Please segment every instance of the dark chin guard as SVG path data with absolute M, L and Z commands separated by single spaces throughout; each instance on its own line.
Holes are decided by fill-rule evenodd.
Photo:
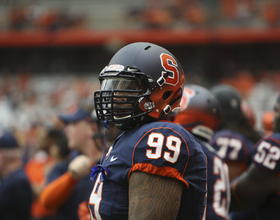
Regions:
M 123 120 L 119 122 L 115 120 L 114 123 L 117 129 L 121 130 L 122 131 L 127 131 L 136 127 L 137 127 L 138 124 L 139 126 L 139 121 L 140 123 L 142 117 L 140 116 L 138 117 L 136 117 L 131 119 L 131 118 L 127 120 Z

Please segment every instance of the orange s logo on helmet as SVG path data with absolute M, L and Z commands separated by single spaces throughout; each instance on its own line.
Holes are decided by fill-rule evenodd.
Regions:
M 178 67 L 176 60 L 170 55 L 168 54 L 162 53 L 160 56 L 162 68 L 163 67 L 166 71 L 171 72 L 172 72 L 172 75 L 169 75 L 166 79 L 166 84 L 169 84 L 175 86 L 179 81 L 179 71 L 177 67 Z M 167 72 L 162 72 L 162 76 L 163 75 Z
M 191 98 L 195 96 L 195 91 L 189 88 L 184 88 L 183 95 L 181 99 L 180 105 L 181 109 L 181 111 L 186 109 L 188 106 L 190 102 Z

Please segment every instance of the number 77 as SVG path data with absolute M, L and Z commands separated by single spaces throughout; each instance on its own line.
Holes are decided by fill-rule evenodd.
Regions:
M 236 160 L 238 157 L 239 151 L 240 151 L 242 147 L 242 143 L 240 140 L 232 138 L 231 138 L 222 137 L 218 138 L 216 142 L 217 144 L 220 148 L 218 151 L 218 155 L 223 158 L 225 158 L 227 154 L 228 150 L 229 152 L 229 147 L 231 148 L 230 152 L 228 155 L 229 159 L 234 160 Z

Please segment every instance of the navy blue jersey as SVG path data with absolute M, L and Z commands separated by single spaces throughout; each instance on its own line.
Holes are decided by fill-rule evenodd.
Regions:
M 187 219 L 200 220 L 202 219 L 206 203 L 205 194 L 206 196 L 206 158 L 200 143 L 188 132 L 182 127 L 176 124 L 165 122 L 153 122 L 123 133 L 117 139 L 109 150 L 102 165 L 106 167 L 109 171 L 107 178 L 104 182 L 100 182 L 100 174 L 97 178 L 89 202 L 90 211 L 93 219 L 104 219 L 102 220 L 116 219 L 121 220 L 128 219 L 128 193 L 129 177 L 132 172 L 138 170 L 148 173 L 174 178 L 184 183 L 184 188 L 182 196 L 180 209 L 178 214 L 177 219 Z
M 207 199 L 206 220 L 223 220 L 228 219 L 228 215 L 230 199 L 230 189 L 228 173 L 228 168 L 225 162 L 217 155 L 217 151 L 211 146 L 209 144 L 202 141 L 203 150 L 207 158 Z
M 0 220 L 30 220 L 31 216 L 31 206 L 33 199 L 33 195 L 30 184 L 25 173 L 23 169 L 19 169 L 11 174 L 7 177 L 0 181 Z
M 253 152 L 254 147 L 254 143 L 242 134 L 238 132 L 227 130 L 220 130 L 215 133 L 211 141 L 209 142 L 211 146 L 212 146 L 218 151 L 218 155 L 228 163 L 233 162 L 242 164 L 247 169 L 248 167 L 251 163 L 251 156 Z
M 271 174 L 276 175 L 280 178 L 280 133 L 275 133 L 270 136 L 265 138 L 256 145 L 255 150 L 253 157 L 253 161 L 256 165 L 258 167 L 265 170 Z M 280 219 L 280 191 L 268 197 L 265 203 L 258 209 L 258 213 L 259 219 Z
M 80 203 L 84 201 L 88 201 L 93 186 L 93 182 L 91 181 L 89 176 L 88 176 L 81 178 L 78 182 L 70 195 L 70 196 L 62 206 L 58 209 L 58 211 L 56 219 L 59 220 L 65 220 L 63 219 L 72 220 L 79 220 L 77 213 L 78 207 Z M 58 178 L 62 175 L 67 172 L 68 168 L 68 166 L 71 161 L 64 161 L 54 166 L 50 173 L 48 174 L 47 179 L 47 184 Z

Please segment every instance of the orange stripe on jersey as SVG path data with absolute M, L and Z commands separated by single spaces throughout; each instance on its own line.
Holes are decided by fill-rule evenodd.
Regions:
M 136 163 L 131 169 L 128 176 L 128 181 L 132 172 L 139 170 L 140 171 L 147 173 L 163 176 L 172 178 L 177 179 L 182 182 L 184 183 L 186 188 L 190 188 L 189 187 L 188 181 L 184 180 L 179 171 L 174 168 L 164 166 L 162 167 L 158 167 L 148 163 Z
M 156 129 L 167 129 L 171 130 L 182 138 L 182 140 L 184 140 L 186 148 L 188 152 L 188 156 L 186 164 L 182 175 L 184 174 L 187 168 L 188 163 L 190 156 L 189 150 L 185 139 L 183 138 L 181 134 L 168 127 L 158 127 L 160 128 L 155 128 L 151 129 L 144 134 L 137 143 L 134 148 L 132 156 L 132 167 L 134 164 L 134 156 L 136 148 L 141 141 L 147 134 L 148 133 Z

